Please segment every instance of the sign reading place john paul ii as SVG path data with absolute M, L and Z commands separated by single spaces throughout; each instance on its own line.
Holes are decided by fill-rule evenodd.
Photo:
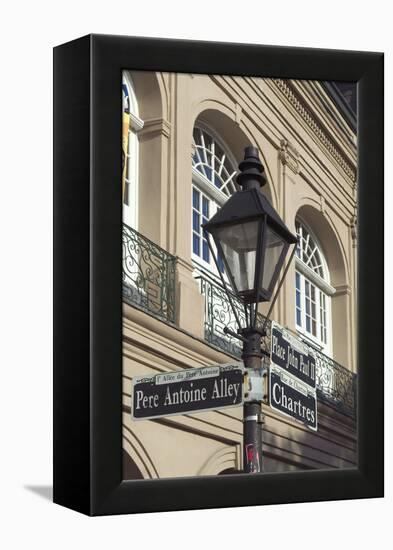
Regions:
M 271 358 L 274 364 L 284 369 L 289 373 L 313 388 L 316 388 L 316 367 L 315 358 L 310 352 L 309 348 L 273 321 L 271 335 Z
M 243 370 L 241 364 L 233 364 L 190 369 L 181 371 L 164 373 L 150 377 L 137 377 L 133 378 L 132 397 L 132 416 L 134 420 L 142 420 L 173 415 L 236 406 L 242 404 L 243 400 L 242 384 L 243 380 Z
M 316 385 L 316 364 L 314 355 L 309 348 L 277 323 L 273 322 L 271 336 L 271 364 L 269 377 L 270 395 L 270 404 L 273 409 L 302 423 L 312 430 L 317 430 L 317 408 Z

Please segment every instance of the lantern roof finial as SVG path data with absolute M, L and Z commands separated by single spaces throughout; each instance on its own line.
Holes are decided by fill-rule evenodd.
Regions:
M 250 146 L 245 147 L 244 158 L 245 159 L 240 162 L 239 167 L 240 172 L 236 179 L 237 183 L 245 190 L 253 188 L 258 189 L 266 184 L 266 176 L 264 171 L 264 167 L 260 161 L 258 149 L 254 146 Z

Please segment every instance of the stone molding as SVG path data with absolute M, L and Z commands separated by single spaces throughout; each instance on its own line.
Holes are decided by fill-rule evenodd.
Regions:
M 130 125 L 131 129 L 133 130 L 137 133 L 139 132 L 143 129 L 144 125 L 144 121 L 134 114 L 133 113 L 129 113 Z
M 339 285 L 335 287 L 335 295 L 337 296 L 346 295 L 350 295 L 351 293 L 351 288 L 349 285 L 345 284 L 341 285 Z
M 353 243 L 353 247 L 354 249 L 357 245 L 357 217 L 355 213 L 352 217 L 350 222 L 351 236 Z
M 356 170 L 351 166 L 349 161 L 345 157 L 333 141 L 333 140 L 329 138 L 326 132 L 312 115 L 295 92 L 291 88 L 287 80 L 279 79 L 273 79 L 273 81 L 279 89 L 289 101 L 296 110 L 311 129 L 319 140 L 325 147 L 350 179 L 354 186 L 356 181 Z
M 162 118 L 154 118 L 150 119 L 145 119 L 143 129 L 139 131 L 139 135 L 144 138 L 148 136 L 161 135 L 166 136 L 164 137 L 169 138 L 171 131 L 171 124 L 166 120 Z
M 291 145 L 287 139 L 282 139 L 280 142 L 279 157 L 280 161 L 284 166 L 288 166 L 294 174 L 298 174 L 299 170 L 299 154 L 297 150 Z

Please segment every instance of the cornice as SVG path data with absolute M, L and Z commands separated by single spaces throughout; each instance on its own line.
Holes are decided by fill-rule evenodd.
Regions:
M 234 103 L 241 102 L 242 108 L 241 124 L 245 128 L 252 124 L 272 145 L 278 152 L 279 159 L 283 164 L 287 163 L 288 167 L 295 173 L 300 173 L 305 166 L 306 158 L 311 155 L 314 160 L 321 161 L 321 157 L 316 150 L 303 143 L 305 150 L 309 153 L 305 156 L 301 156 L 302 146 L 298 142 L 295 149 L 291 142 L 300 140 L 300 134 L 288 117 L 283 116 L 283 109 L 280 110 L 278 105 L 272 102 L 270 97 L 264 92 L 258 84 L 258 79 L 248 77 L 244 79 L 254 94 L 258 94 L 258 100 L 262 102 L 266 109 L 259 106 L 247 94 L 247 90 L 239 87 L 236 77 L 216 77 L 211 77 L 216 84 Z M 327 150 L 326 160 L 334 160 L 328 164 L 323 162 L 324 169 L 328 170 L 326 177 L 335 182 L 336 186 L 350 198 L 354 188 L 354 182 L 337 164 Z M 273 79 L 262 79 L 277 98 L 282 94 Z M 273 116 L 267 116 L 267 112 L 274 115 L 280 123 L 285 125 L 289 135 L 283 135 L 283 129 L 273 122 Z M 343 176 L 348 186 L 348 190 L 344 190 L 341 180 L 337 180 L 337 174 L 331 172 L 333 168 Z M 292 151 L 284 150 L 282 142 L 283 138 L 287 141 Z M 317 137 L 313 136 L 315 143 L 319 142 Z M 284 144 L 284 149 L 288 148 Z
M 274 100 L 260 86 L 260 78 L 245 77 L 241 82 L 245 82 L 250 89 L 240 87 L 237 77 L 221 76 L 211 76 L 212 80 L 218 87 L 232 101 L 233 105 L 240 104 L 242 109 L 241 122 L 243 129 L 258 130 L 271 145 L 277 150 L 278 158 L 283 165 L 294 173 L 300 175 L 317 194 L 326 193 L 326 183 L 327 179 L 332 187 L 326 200 L 334 213 L 346 224 L 353 211 L 354 205 L 354 182 L 345 174 L 327 151 L 323 159 L 320 150 L 316 136 L 312 138 L 317 147 L 310 147 L 299 132 L 297 117 L 288 117 L 289 110 L 285 112 L 278 102 L 282 93 L 272 78 L 263 79 L 263 82 L 274 95 Z M 250 95 L 249 91 L 257 95 L 258 104 Z M 316 162 L 320 170 L 316 170 Z
M 279 79 L 271 79 L 274 83 L 295 109 L 311 129 L 314 134 L 329 152 L 355 186 L 356 178 L 356 171 L 349 159 L 342 153 L 337 145 L 327 134 L 315 116 L 312 115 L 301 99 L 291 86 L 287 80 Z

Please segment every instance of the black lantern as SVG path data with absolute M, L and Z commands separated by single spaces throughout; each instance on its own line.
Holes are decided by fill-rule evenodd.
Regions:
M 239 165 L 240 172 L 237 178 L 237 183 L 243 188 L 231 196 L 221 209 L 203 227 L 204 231 L 211 234 L 217 247 L 218 256 L 224 263 L 226 272 L 231 282 L 234 292 L 245 303 L 256 303 L 270 300 L 282 266 L 290 245 L 297 242 L 296 236 L 291 233 L 265 196 L 261 193 L 260 189 L 266 182 L 263 166 L 260 161 L 257 148 L 250 146 L 245 149 L 245 158 Z

